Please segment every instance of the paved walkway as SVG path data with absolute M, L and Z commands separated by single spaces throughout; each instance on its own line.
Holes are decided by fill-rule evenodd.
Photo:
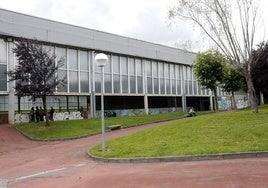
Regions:
M 219 187 L 268 187 L 268 158 L 235 159 L 227 160 L 205 161 L 181 162 L 155 163 L 123 164 L 96 162 L 89 158 L 86 153 L 88 148 L 101 142 L 101 136 L 97 135 L 81 139 L 66 141 L 42 142 L 30 141 L 18 133 L 13 127 L 6 125 L 0 125 L 0 188 L 15 188 L 19 187 L 36 188 L 45 188 L 49 187 L 58 188 L 63 188 L 114 187 L 157 187 Z M 114 131 L 106 134 L 107 139 L 111 139 L 151 127 L 160 125 L 164 123 L 158 123 Z

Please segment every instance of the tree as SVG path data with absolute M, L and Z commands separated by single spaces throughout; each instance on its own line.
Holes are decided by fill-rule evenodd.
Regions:
M 209 51 L 198 53 L 196 57 L 195 62 L 193 66 L 194 70 L 194 74 L 195 74 L 200 85 L 206 89 L 210 89 L 214 94 L 214 98 L 215 110 L 218 111 L 218 101 L 217 88 L 220 84 L 224 75 L 223 68 L 224 70 L 223 62 L 224 64 L 226 60 L 223 55 L 216 51 L 213 51 L 209 50 Z
M 226 65 L 225 66 L 224 76 L 223 78 L 221 88 L 223 88 L 223 90 L 231 94 L 232 104 L 232 109 L 237 110 L 237 105 L 236 105 L 234 92 L 239 90 L 242 88 L 243 84 L 243 77 L 242 73 L 235 68 L 228 64 Z
M 46 126 L 49 126 L 49 120 L 47 111 L 46 100 L 46 95 L 53 95 L 56 87 L 64 82 L 64 79 L 59 79 L 56 73 L 58 68 L 62 66 L 62 60 L 58 60 L 57 65 L 55 61 L 56 55 L 50 55 L 48 49 L 47 51 L 40 42 L 36 40 L 32 40 L 20 39 L 16 45 L 13 51 L 17 59 L 17 65 L 14 70 L 6 72 L 9 76 L 9 81 L 16 81 L 15 88 L 16 93 L 19 97 L 26 96 L 31 96 L 33 99 L 38 98 L 42 98 L 43 106 L 46 122 Z
M 255 89 L 256 89 L 256 91 L 268 94 L 268 42 L 263 42 L 258 45 L 258 49 L 254 50 L 253 55 L 253 63 L 251 72 Z
M 234 66 L 241 69 L 246 80 L 253 114 L 258 112 L 257 100 L 251 74 L 251 67 L 255 60 L 252 57 L 253 47 L 255 40 L 255 35 L 257 27 L 258 17 L 258 4 L 253 0 L 179 0 L 179 4 L 170 9 L 169 14 L 169 19 L 178 18 L 189 20 L 195 25 L 199 27 L 213 42 L 216 46 L 230 61 Z

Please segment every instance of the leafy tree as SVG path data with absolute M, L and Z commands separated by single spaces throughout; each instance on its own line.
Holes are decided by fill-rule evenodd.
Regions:
M 253 46 L 255 42 L 255 38 L 258 27 L 258 2 L 255 0 L 179 0 L 177 5 L 170 9 L 169 14 L 169 19 L 178 18 L 188 20 L 203 31 L 205 34 L 230 61 L 234 66 L 241 69 L 246 81 L 253 114 L 259 111 L 258 110 L 256 94 L 251 75 L 251 67 L 254 62 L 254 58 L 252 58 Z
M 224 77 L 223 78 L 221 88 L 222 86 L 223 90 L 231 94 L 232 102 L 232 109 L 238 110 L 237 109 L 237 105 L 236 105 L 234 92 L 237 91 L 241 89 L 243 85 L 243 78 L 244 78 L 241 72 L 237 70 L 237 69 L 233 67 L 228 64 L 229 65 L 226 65 L 224 73 Z
M 14 70 L 8 72 L 9 77 L 9 81 L 16 81 L 15 87 L 16 93 L 19 97 L 24 96 L 31 96 L 33 99 L 38 98 L 42 98 L 43 106 L 46 122 L 46 126 L 49 126 L 49 120 L 47 111 L 46 100 L 46 95 L 53 95 L 56 87 L 64 82 L 64 79 L 59 79 L 56 73 L 59 67 L 63 66 L 62 60 L 58 60 L 57 65 L 55 61 L 56 55 L 50 55 L 48 49 L 47 51 L 40 42 L 36 40 L 32 40 L 20 39 L 13 50 L 17 59 L 17 65 Z
M 255 90 L 266 94 L 268 94 L 268 42 L 263 42 L 258 45 L 258 49 L 257 49 L 253 52 L 253 56 L 254 62 L 251 68 L 252 68 L 252 70 L 251 72 L 254 84 Z
M 224 67 L 223 64 L 226 60 L 223 55 L 216 51 L 213 51 L 209 50 L 209 51 L 198 53 L 196 57 L 195 62 L 193 66 L 194 70 L 194 74 L 196 75 L 198 81 L 201 86 L 214 92 L 214 102 L 216 111 L 218 111 L 218 102 L 217 98 L 218 98 L 217 92 L 217 88 L 220 84 L 222 81 L 224 74 L 223 69 L 224 71 Z

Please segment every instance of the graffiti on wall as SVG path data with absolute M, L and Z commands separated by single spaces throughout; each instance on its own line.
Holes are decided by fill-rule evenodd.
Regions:
M 242 109 L 248 107 L 249 105 L 249 104 L 248 100 L 241 99 L 236 101 L 237 107 L 238 109 Z
M 225 97 L 218 97 L 218 100 L 219 110 L 227 110 L 231 109 L 231 102 L 229 98 Z
M 54 121 L 68 120 L 72 120 L 83 119 L 83 117 L 82 117 L 80 112 L 57 112 L 55 113 L 54 114 Z M 30 122 L 29 114 L 16 114 L 15 117 L 15 123 L 26 123 Z

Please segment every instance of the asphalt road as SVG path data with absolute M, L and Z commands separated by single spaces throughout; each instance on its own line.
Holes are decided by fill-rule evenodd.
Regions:
M 29 140 L 16 131 L 13 127 L 6 125 L 0 125 L 0 188 L 37 188 L 46 188 L 50 187 L 57 188 L 72 188 L 107 187 L 112 188 L 125 187 L 151 187 L 155 188 L 184 187 L 228 187 L 232 188 L 241 187 L 268 187 L 268 158 L 233 159 L 227 160 L 204 161 L 149 163 L 126 164 L 95 162 L 86 155 L 88 148 L 101 142 L 101 136 L 97 135 L 81 139 L 65 141 L 45 142 L 38 142 Z M 113 131 L 106 134 L 107 140 L 125 135 L 154 126 L 158 126 L 164 123 L 157 123 L 148 125 Z

